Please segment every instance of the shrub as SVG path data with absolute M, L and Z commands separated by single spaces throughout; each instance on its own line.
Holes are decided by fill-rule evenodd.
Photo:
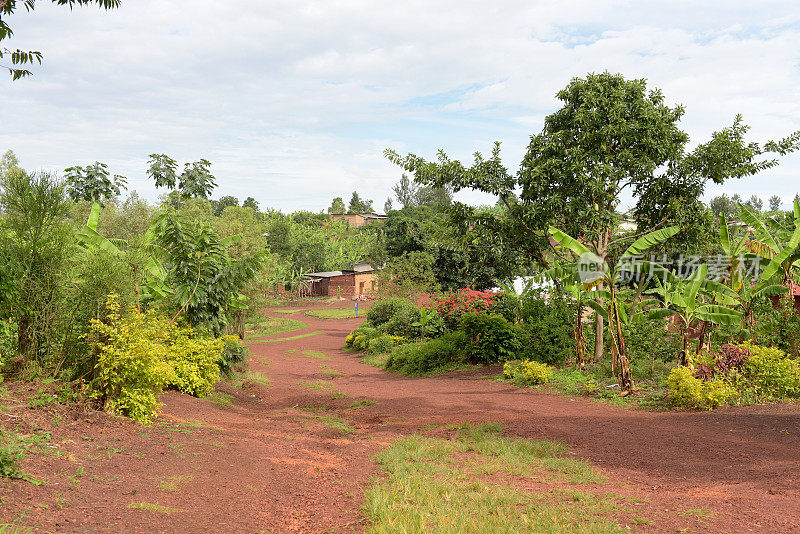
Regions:
M 245 345 L 238 336 L 232 335 L 226 335 L 221 337 L 224 344 L 224 348 L 219 363 L 220 370 L 225 376 L 232 377 L 234 369 L 238 367 L 244 367 L 246 364 L 248 351 Z
M 516 328 L 502 316 L 497 314 L 468 313 L 464 315 L 461 321 L 461 327 L 468 339 L 468 355 L 471 360 L 477 362 L 488 362 L 499 361 L 513 358 L 520 350 L 521 344 Z
M 672 369 L 666 381 L 669 391 L 669 397 L 672 403 L 681 407 L 699 409 L 711 409 L 724 403 L 730 398 L 736 395 L 736 391 L 725 379 L 717 378 L 710 380 L 702 380 L 694 376 L 695 371 L 692 367 L 680 366 Z
M 465 360 L 464 348 L 467 342 L 466 335 L 462 332 L 453 332 L 436 339 L 418 343 L 403 345 L 393 351 L 385 364 L 385 368 L 390 371 L 410 376 L 417 376 L 429 374 L 438 370 L 451 368 L 455 365 L 462 364 Z
M 388 322 L 391 318 L 402 310 L 412 309 L 415 308 L 410 302 L 401 298 L 394 297 L 376 301 L 367 312 L 366 319 L 372 326 L 376 327 Z
M 125 317 L 119 316 L 119 305 L 115 295 L 111 295 L 106 303 L 108 324 L 95 319 L 91 320 L 91 330 L 105 342 L 95 344 L 97 352 L 96 376 L 91 384 L 91 395 L 101 401 L 104 409 L 110 412 L 125 415 L 137 421 L 148 422 L 154 414 L 158 405 L 156 397 L 175 372 L 165 361 L 167 349 L 166 336 L 169 326 L 166 320 L 153 314 L 133 313 Z
M 383 335 L 369 340 L 368 353 L 371 354 L 384 354 L 388 353 L 396 346 L 402 344 L 405 340 L 402 336 Z
M 783 351 L 777 348 L 769 348 L 748 344 L 740 346 L 750 352 L 750 356 L 744 366 L 744 373 L 759 394 L 777 398 L 800 398 L 800 362 L 786 357 Z
M 212 392 L 215 384 L 220 379 L 220 364 L 225 346 L 225 342 L 220 338 L 215 338 L 199 336 L 190 328 L 181 328 L 175 330 L 165 357 L 165 361 L 171 368 L 170 376 L 165 385 L 194 396 L 205 396 Z
M 434 308 L 443 319 L 446 325 L 449 329 L 454 330 L 458 328 L 464 315 L 469 313 L 490 312 L 493 310 L 494 301 L 497 294 L 491 291 L 478 291 L 467 288 L 463 288 L 444 297 L 438 300 L 433 304 Z
M 366 351 L 368 348 L 370 340 L 379 336 L 382 335 L 379 330 L 371 327 L 361 326 L 349 334 L 346 338 L 346 347 L 361 351 Z
M 410 306 L 398 310 L 381 328 L 385 332 L 389 334 L 411 338 L 420 337 L 421 331 L 420 321 L 421 317 L 420 311 L 416 307 Z
M 503 372 L 506 377 L 525 384 L 533 385 L 546 383 L 550 380 L 553 370 L 546 364 L 535 361 L 527 360 L 510 360 L 505 363 L 503 367 Z
M 547 300 L 538 296 L 525 298 L 522 304 L 523 329 L 526 334 L 520 337 L 522 344 L 522 351 L 520 355 L 523 359 L 533 360 L 554 365 L 561 365 L 573 356 L 575 344 L 573 334 L 575 311 L 573 306 L 569 305 L 565 300 L 557 298 Z

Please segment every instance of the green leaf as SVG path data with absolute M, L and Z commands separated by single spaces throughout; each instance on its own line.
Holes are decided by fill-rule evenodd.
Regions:
M 638 255 L 655 246 L 664 242 L 679 232 L 680 228 L 678 226 L 674 226 L 651 232 L 635 240 L 622 255 L 620 259 L 627 258 Z
M 551 226 L 548 231 L 555 241 L 570 250 L 578 256 L 585 254 L 594 254 L 589 248 L 560 230 Z
M 676 314 L 677 312 L 673 310 L 665 308 L 661 308 L 653 310 L 646 313 L 647 318 L 651 320 L 661 320 Z
M 720 218 L 720 243 L 724 253 L 730 256 L 732 255 L 730 243 L 728 226 L 725 217 L 721 213 Z
M 743 314 L 739 311 L 722 306 L 709 304 L 698 306 L 695 312 L 700 319 L 714 323 L 729 326 L 735 325 L 740 322 Z
M 755 235 L 759 240 L 777 254 L 779 252 L 779 248 L 775 240 L 768 230 L 764 222 L 746 207 L 742 204 L 739 204 L 742 220 L 752 228 Z
M 608 322 L 609 317 L 608 312 L 599 302 L 592 300 L 586 302 L 587 306 L 591 308 L 601 316 Z

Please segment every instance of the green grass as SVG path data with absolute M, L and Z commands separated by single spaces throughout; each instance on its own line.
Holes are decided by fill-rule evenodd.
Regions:
M 0 524 L 0 534 L 32 534 L 36 531 L 32 528 L 24 526 L 19 526 L 11 524 Z
M 321 373 L 332 378 L 334 378 L 344 376 L 344 373 L 341 372 L 337 370 L 326 367 L 328 366 L 322 365 Z
M 128 509 L 135 509 L 153 512 L 163 513 L 168 515 L 175 512 L 178 512 L 182 511 L 179 509 L 163 506 L 157 503 L 137 502 L 133 502 L 128 505 Z
M 401 439 L 376 457 L 387 477 L 366 491 L 365 510 L 372 524 L 368 533 L 448 533 L 453 532 L 486 533 L 507 532 L 555 533 L 568 532 L 607 533 L 623 532 L 623 528 L 611 517 L 624 512 L 625 498 L 591 489 L 564 486 L 564 478 L 576 484 L 603 480 L 586 462 L 564 457 L 565 447 L 557 443 L 502 437 L 498 425 L 458 426 L 456 438 L 449 440 L 416 435 Z M 562 483 L 544 491 L 527 491 L 503 481 L 508 475 L 521 476 L 546 484 L 558 478 Z
M 333 383 L 326 381 L 301 381 L 297 384 L 313 390 L 322 390 L 327 389 L 333 387 Z
M 254 339 L 250 341 L 253 343 L 270 343 L 275 342 L 290 341 L 309 337 L 317 335 L 323 333 L 323 331 L 315 331 L 310 333 L 302 334 L 290 337 L 281 338 L 273 339 Z
M 325 360 L 333 359 L 331 357 L 326 355 L 322 352 L 317 350 L 305 350 L 301 352 L 303 356 L 310 358 Z
M 355 410 L 360 409 L 364 407 L 375 405 L 377 401 L 366 399 L 359 399 L 354 402 L 344 409 L 351 410 Z
M 223 408 L 230 408 L 234 406 L 234 396 L 224 393 L 215 391 L 208 395 L 206 399 L 214 404 Z
M 280 318 L 264 317 L 255 325 L 250 325 L 249 332 L 245 335 L 245 339 L 253 339 L 303 329 L 307 327 L 307 323 L 295 319 L 279 317 Z
M 356 433 L 356 429 L 351 424 L 341 417 L 331 414 L 325 414 L 313 418 L 312 420 L 339 431 L 344 434 L 349 434 L 351 435 Z
M 285 309 L 275 308 L 271 308 L 267 310 L 272 313 L 287 314 L 293 314 L 298 312 L 302 310 L 296 309 Z
M 367 354 L 362 357 L 360 361 L 362 363 L 383 369 L 390 355 L 391 354 Z
M 354 309 L 346 308 L 344 309 L 338 308 L 332 309 L 315 309 L 306 311 L 305 315 L 312 317 L 326 319 L 335 319 L 352 318 L 356 317 Z M 360 316 L 364 316 L 363 312 Z
M 248 381 L 256 383 L 261 385 L 268 386 L 271 384 L 271 379 L 264 372 L 256 371 L 249 371 L 249 370 L 239 374 L 239 378 L 243 381 Z
M 173 492 L 180 491 L 180 484 L 193 480 L 195 478 L 191 475 L 180 475 L 176 476 L 171 476 L 166 478 L 158 483 L 158 488 L 162 490 Z

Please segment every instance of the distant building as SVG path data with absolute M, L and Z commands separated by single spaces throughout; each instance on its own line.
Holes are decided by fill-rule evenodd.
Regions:
M 352 227 L 356 228 L 382 220 L 388 219 L 387 215 L 379 213 L 374 213 L 352 214 L 345 213 L 341 214 L 330 214 L 331 220 L 344 220 Z
M 310 282 L 310 296 L 332 296 L 351 297 L 372 293 L 376 287 L 374 275 L 375 269 L 368 263 L 357 263 L 352 265 L 352 269 L 347 270 L 311 273 L 307 275 Z

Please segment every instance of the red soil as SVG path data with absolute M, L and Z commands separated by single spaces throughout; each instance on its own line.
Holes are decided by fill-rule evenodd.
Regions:
M 22 463 L 25 471 L 44 482 L 40 487 L 20 480 L 0 479 L 0 523 L 9 522 L 51 532 L 276 532 L 362 531 L 368 526 L 361 509 L 364 490 L 379 472 L 371 457 L 399 437 L 436 424 L 500 422 L 511 435 L 565 442 L 572 452 L 596 465 L 610 481 L 603 489 L 638 497 L 637 510 L 650 524 L 629 524 L 632 529 L 645 531 L 800 532 L 800 414 L 796 405 L 778 405 L 723 409 L 708 413 L 645 412 L 621 409 L 581 398 L 560 397 L 486 379 L 498 369 L 455 373 L 429 378 L 403 378 L 359 362 L 359 355 L 341 351 L 346 334 L 362 320 L 321 320 L 299 314 L 291 316 L 309 323 L 305 330 L 271 336 L 278 339 L 320 330 L 324 333 L 290 341 L 251 344 L 251 370 L 263 372 L 272 382 L 267 386 L 246 381 L 240 390 L 221 383 L 217 389 L 234 397 L 234 406 L 224 407 L 174 392 L 163 394 L 164 407 L 156 424 L 147 426 L 87 410 L 83 412 L 54 405 L 34 409 L 20 403 L 26 386 L 14 385 L 2 402 L 12 409 L 0 412 L 2 424 L 25 434 L 48 429 L 53 439 L 43 447 L 47 454 L 32 454 Z M 314 419 L 333 412 L 355 426 L 355 434 L 344 434 Z M 328 360 L 305 357 L 303 350 L 322 351 Z M 362 397 L 376 404 L 347 409 Z M 139 503 L 158 504 L 164 509 L 142 509 Z M 332 378 L 322 366 L 344 374 Z M 317 381 L 330 386 L 312 390 Z M 326 302 L 303 307 L 331 307 Z M 348 396 L 332 399 L 334 391 Z

